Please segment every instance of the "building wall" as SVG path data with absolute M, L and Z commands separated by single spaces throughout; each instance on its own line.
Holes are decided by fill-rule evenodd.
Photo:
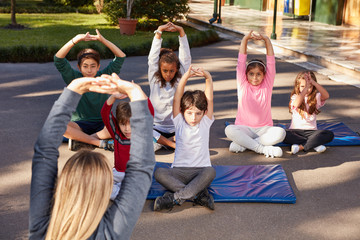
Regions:
M 234 3 L 234 5 L 239 5 L 241 7 L 245 8 L 249 8 L 262 11 L 263 10 L 263 0 L 228 0 L 225 2 L 230 3 L 230 1 Z
M 321 22 L 329 24 L 337 25 L 341 25 L 342 23 L 344 0 L 316 0 L 316 3 L 314 21 Z
M 312 0 L 312 20 L 315 21 L 335 25 L 347 24 L 351 25 L 360 26 L 360 0 Z M 273 11 L 274 5 L 275 0 L 226 0 L 226 4 L 237 5 L 243 8 L 249 8 L 262 11 Z M 293 8 L 294 12 L 289 15 L 293 14 L 296 16 L 308 15 L 310 9 L 308 5 L 310 5 L 311 0 L 291 0 L 294 4 Z M 277 0 L 277 12 L 284 12 L 285 0 Z M 306 7 L 307 12 L 303 11 Z
M 360 28 L 360 0 L 346 0 L 344 6 L 343 23 L 346 24 L 357 26 L 359 26 Z

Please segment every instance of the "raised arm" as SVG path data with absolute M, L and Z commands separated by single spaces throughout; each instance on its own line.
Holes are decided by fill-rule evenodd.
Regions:
M 116 57 L 126 57 L 126 54 L 119 48 L 114 44 L 105 38 L 101 35 L 98 29 L 96 29 L 96 31 L 97 35 L 93 35 L 93 36 L 95 39 L 103 44 L 113 52 Z
M 292 104 L 292 106 L 297 108 L 300 107 L 300 106 L 304 100 L 305 97 L 308 91 L 309 87 L 310 86 L 306 86 L 300 94 L 296 95 L 296 97 Z
M 57 52 L 55 56 L 59 58 L 65 58 L 69 51 L 78 43 L 82 41 L 93 41 L 95 40 L 94 36 L 90 35 L 88 31 L 86 34 L 79 34 L 74 37 L 70 40 Z
M 172 27 L 171 29 L 171 24 L 169 21 L 169 23 L 162 25 L 160 25 L 157 29 L 157 31 L 155 31 L 155 38 L 160 39 L 161 39 L 162 35 L 163 32 L 166 31 L 171 31 Z
M 321 101 L 323 102 L 327 100 L 327 98 L 328 100 L 330 96 L 327 90 L 322 86 L 318 83 L 312 79 L 311 80 L 311 84 L 320 92 L 321 96 Z
M 185 35 L 185 32 L 183 28 L 183 27 L 176 25 L 173 23 L 170 22 L 168 23 L 169 25 L 168 31 L 175 32 L 179 32 L 179 36 L 182 37 L 186 36 Z
M 213 83 L 211 74 L 207 71 L 206 71 L 201 68 L 197 68 L 199 69 L 193 69 L 195 73 L 195 76 L 200 76 L 205 78 L 205 93 L 208 105 L 208 108 L 206 114 L 210 120 L 211 119 L 213 118 Z
M 244 36 L 241 42 L 240 48 L 239 52 L 243 54 L 247 54 L 247 44 L 250 39 L 264 41 L 268 56 L 274 56 L 273 46 L 272 45 L 271 41 L 266 35 L 260 34 L 254 34 L 252 30 L 248 33 L 248 34 Z
M 249 40 L 252 39 L 252 32 L 254 31 L 250 31 L 247 35 L 244 36 L 241 42 L 240 46 L 239 53 L 243 54 L 247 54 L 247 45 Z
M 181 73 L 184 73 L 190 67 L 192 59 L 191 56 L 190 48 L 188 40 L 184 30 L 181 26 L 176 25 L 172 23 L 171 22 L 171 26 L 175 31 L 179 32 L 179 59 L 181 66 Z
M 260 38 L 265 42 L 266 52 L 267 50 L 267 56 L 274 56 L 274 52 L 272 44 L 270 39 L 266 35 L 260 34 L 259 33 Z
M 169 23 L 167 24 L 161 25 L 158 27 L 152 42 L 151 48 L 148 57 L 148 79 L 150 83 L 150 84 L 154 84 L 155 79 L 153 78 L 154 74 L 158 71 L 158 67 L 159 57 L 161 47 L 162 39 L 161 37 L 163 32 L 168 28 Z
M 179 82 L 178 86 L 174 95 L 173 102 L 173 118 L 174 118 L 181 112 L 180 107 L 180 103 L 182 96 L 184 92 L 185 87 L 189 78 L 196 75 L 195 74 L 193 70 L 191 65 L 188 70 L 184 74 Z

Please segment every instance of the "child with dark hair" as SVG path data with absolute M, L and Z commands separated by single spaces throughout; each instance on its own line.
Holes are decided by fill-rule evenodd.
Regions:
M 177 147 L 174 141 L 175 129 L 171 117 L 172 113 L 173 99 L 177 87 L 178 81 L 182 75 L 189 67 L 191 63 L 190 47 L 184 29 L 170 22 L 166 24 L 159 26 L 155 33 L 148 59 L 148 76 L 150 88 L 150 99 L 154 107 L 155 112 L 154 121 L 154 149 L 155 151 L 159 149 L 163 146 L 168 146 L 172 148 Z M 173 32 L 179 32 L 179 57 L 175 54 L 173 50 L 161 48 L 162 39 L 161 37 L 164 31 Z
M 114 142 L 114 157 L 113 180 L 114 183 L 110 199 L 114 200 L 120 190 L 122 181 L 124 179 L 126 167 L 130 157 L 131 133 L 130 119 L 132 115 L 130 106 L 129 102 L 121 101 L 117 104 L 116 108 L 115 117 L 111 112 L 113 105 L 117 99 L 122 99 L 127 98 L 127 95 L 116 93 L 118 94 L 112 94 L 104 104 L 101 113 L 104 124 Z M 148 106 L 151 114 L 154 115 L 154 110 L 151 103 L 148 98 Z
M 74 79 L 82 77 L 96 77 L 105 74 L 119 73 L 126 55 L 114 44 L 103 37 L 96 28 L 96 35 L 92 35 L 87 32 L 86 34 L 78 34 L 69 41 L 58 51 L 54 57 L 54 63 L 61 75 L 64 81 L 68 86 Z M 101 116 L 100 111 L 104 103 L 110 95 L 91 92 L 88 92 L 83 95 L 75 111 L 64 135 L 64 137 L 69 138 L 69 149 L 75 151 L 83 147 L 92 148 L 98 147 L 105 148 L 113 148 L 108 145 L 106 139 L 111 138 L 104 126 Z M 115 57 L 106 68 L 100 71 L 100 54 L 93 49 L 84 49 L 77 54 L 78 62 L 77 66 L 79 71 L 73 69 L 65 57 L 72 48 L 81 41 L 98 41 L 102 43 L 114 53 Z
M 193 201 L 195 205 L 205 206 L 212 210 L 215 208 L 213 196 L 207 190 L 216 175 L 215 169 L 211 165 L 209 150 L 209 134 L 211 125 L 214 121 L 213 110 L 213 89 L 212 78 L 209 72 L 205 71 L 201 68 L 194 68 L 190 66 L 189 70 L 184 74 L 180 81 L 174 97 L 173 106 L 173 119 L 177 138 L 176 141 L 175 158 L 171 168 L 157 168 L 154 174 L 155 179 L 168 190 L 163 196 L 157 197 L 154 203 L 154 211 L 158 211 L 164 209 L 170 209 L 175 205 L 180 205 L 187 200 Z M 205 77 L 206 81 L 205 88 L 205 92 L 199 90 L 183 92 L 189 78 L 195 76 Z
M 319 153 L 325 152 L 326 147 L 322 145 L 333 141 L 334 136 L 333 132 L 328 130 L 317 130 L 316 115 L 320 113 L 319 109 L 324 105 L 326 100 L 330 97 L 328 91 L 317 82 L 315 74 L 311 71 L 303 71 L 298 74 L 295 80 L 294 87 L 291 94 L 291 99 L 289 103 L 289 110 L 292 115 L 292 119 L 290 127 L 286 131 L 286 136 L 283 142 L 285 143 L 292 144 L 290 153 L 295 154 L 300 151 L 304 151 L 306 152 L 312 149 Z
M 229 147 L 229 151 L 237 153 L 242 152 L 248 149 L 260 154 L 264 154 L 267 157 L 281 157 L 283 153 L 281 148 L 274 145 L 282 141 L 286 135 L 285 130 L 280 127 L 274 127 L 271 112 L 271 105 L 272 91 L 276 72 L 274 51 L 270 39 L 266 36 L 261 34 L 257 35 L 251 31 L 249 34 L 245 35 L 241 42 L 238 56 L 237 71 L 237 81 L 238 109 L 235 124 L 229 125 L 225 128 L 225 135 L 232 141 Z M 260 60 L 256 59 L 250 60 L 246 65 L 247 53 L 247 44 L 249 40 L 259 40 L 264 41 L 266 48 L 266 65 Z

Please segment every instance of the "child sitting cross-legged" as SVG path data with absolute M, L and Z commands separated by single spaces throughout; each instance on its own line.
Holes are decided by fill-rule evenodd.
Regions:
M 173 120 L 175 127 L 176 141 L 176 145 L 174 161 L 171 168 L 158 168 L 154 173 L 155 179 L 168 190 L 163 196 L 157 197 L 154 203 L 154 211 L 158 211 L 164 209 L 171 209 L 175 205 L 180 205 L 187 200 L 193 201 L 195 205 L 202 205 L 214 210 L 214 200 L 212 195 L 210 195 L 207 189 L 215 177 L 216 173 L 214 168 L 211 165 L 209 150 L 209 132 L 211 126 L 214 121 L 213 110 L 213 89 L 212 78 L 209 72 L 205 71 L 201 68 L 195 68 L 190 66 L 188 70 L 183 76 L 180 81 L 174 96 L 173 105 Z M 194 76 L 205 77 L 206 81 L 205 88 L 205 92 L 199 90 L 183 92 L 189 78 Z
M 129 102 L 125 101 L 121 101 L 117 104 L 116 109 L 115 117 L 111 112 L 113 105 L 117 99 L 123 99 L 129 97 L 125 94 L 118 93 L 112 94 L 104 104 L 102 108 L 101 113 L 104 124 L 108 131 L 114 141 L 114 157 L 113 180 L 113 186 L 112 193 L 110 199 L 114 200 L 118 193 L 121 187 L 121 183 L 125 176 L 126 167 L 130 157 L 130 146 L 131 132 L 130 119 L 132 115 L 131 112 L 131 108 Z M 152 104 L 148 98 L 148 106 L 151 114 L 154 115 L 154 110 Z M 110 77 L 115 78 L 119 78 L 115 73 Z
M 292 115 L 292 120 L 289 129 L 286 129 L 286 136 L 283 142 L 288 144 L 292 144 L 291 149 L 291 154 L 295 154 L 301 151 L 307 152 L 312 149 L 319 153 L 325 152 L 326 148 L 323 144 L 331 142 L 334 137 L 334 133 L 329 130 L 323 130 L 317 129 L 316 115 L 320 113 L 319 108 L 323 107 L 326 101 L 330 96 L 326 89 L 318 83 L 315 74 L 311 71 L 303 71 L 297 75 L 289 104 L 289 110 Z

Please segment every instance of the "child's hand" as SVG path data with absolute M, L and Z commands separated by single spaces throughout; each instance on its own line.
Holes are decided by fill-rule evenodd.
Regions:
M 305 77 L 306 81 L 313 85 L 315 85 L 313 84 L 317 82 L 312 78 L 312 77 L 310 73 L 311 72 L 307 72 L 304 77 Z
M 198 69 L 196 68 L 194 68 L 193 65 L 190 65 L 188 71 L 184 73 L 184 75 L 187 79 L 194 76 L 197 76 L 196 70 Z
M 245 39 L 252 39 L 253 37 L 253 31 L 252 29 L 249 33 L 244 36 Z
M 91 35 L 93 39 L 99 41 L 99 42 L 103 42 L 104 38 L 105 39 L 100 33 L 98 29 L 96 29 L 96 31 L 97 35 Z
M 120 78 L 117 74 L 113 73 L 111 76 L 103 74 L 101 77 L 110 80 L 110 82 L 117 85 L 117 92 L 121 94 L 127 95 L 130 99 L 132 101 L 144 100 L 148 98 L 142 90 L 141 87 L 133 82 L 126 81 L 121 79 Z
M 128 97 L 126 94 L 120 93 L 115 93 L 111 95 L 116 99 L 121 99 L 119 100 L 124 99 Z
M 303 78 L 305 79 L 306 83 L 306 87 L 310 87 L 312 85 L 313 81 L 313 79 L 311 77 L 310 73 L 308 72 L 304 74 Z
M 180 26 L 174 24 L 170 22 L 170 27 L 171 31 L 175 32 L 174 31 L 180 32 L 183 31 L 183 28 Z
M 161 31 L 162 32 L 167 31 L 171 31 L 169 30 L 171 27 L 170 22 L 166 23 L 168 24 L 160 25 L 157 30 Z
M 198 76 L 202 77 L 209 78 L 210 74 L 209 72 L 204 70 L 204 69 L 200 67 L 198 68 L 193 68 L 194 76 Z
M 254 40 L 264 40 L 265 41 L 268 37 L 267 36 L 260 33 L 258 34 L 252 33 L 251 35 L 253 36 L 251 38 Z
M 72 40 L 73 40 L 74 44 L 76 44 L 81 41 L 93 41 L 97 39 L 93 36 L 95 35 L 90 35 L 88 31 L 86 34 L 79 34 L 75 36 Z
M 67 86 L 67 88 L 80 94 L 82 94 L 90 91 L 95 92 L 109 94 L 111 94 L 117 91 L 117 86 L 113 83 L 107 79 L 101 78 L 92 78 L 85 77 L 81 78 L 75 79 Z

